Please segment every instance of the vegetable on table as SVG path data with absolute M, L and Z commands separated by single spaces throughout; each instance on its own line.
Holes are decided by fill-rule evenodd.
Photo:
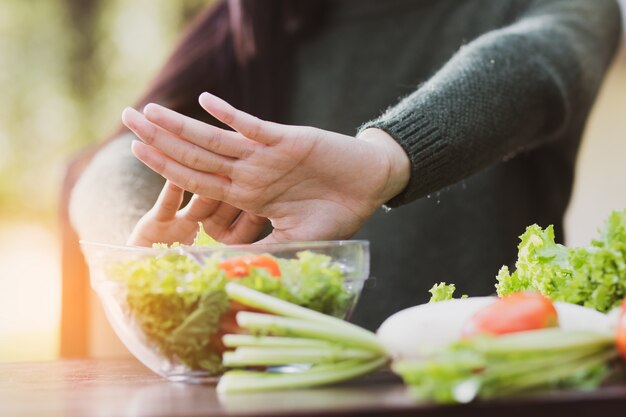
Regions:
M 528 292 L 512 294 L 502 297 L 475 313 L 465 325 L 462 331 L 462 337 L 467 338 L 482 334 L 499 335 L 558 326 L 558 315 L 555 307 L 551 300 L 541 294 Z
M 267 312 L 263 314 L 246 312 L 237 313 L 236 320 L 240 327 L 252 335 L 225 335 L 222 343 L 235 350 L 224 353 L 223 362 L 225 367 L 245 369 L 226 371 L 217 386 L 217 392 L 224 394 L 309 387 L 343 381 L 367 374 L 385 365 L 388 361 L 385 349 L 373 333 L 342 320 L 261 293 L 231 281 L 224 287 L 230 299 L 252 308 Z M 272 371 L 270 367 L 289 366 L 289 372 L 281 372 L 280 368 Z M 250 371 L 249 367 L 264 367 L 264 371 Z
M 408 308 L 388 317 L 377 330 L 377 335 L 392 357 L 397 359 L 408 358 L 422 358 L 448 346 L 462 338 L 464 330 L 475 315 L 484 309 L 488 309 L 497 302 L 498 297 L 472 297 L 464 299 L 454 299 L 432 303 L 428 303 Z M 559 326 L 562 330 L 586 330 L 600 332 L 607 334 L 611 332 L 611 320 L 607 315 L 590 308 L 557 301 L 554 305 L 558 316 Z M 491 322 L 503 327 L 516 326 L 508 321 Z
M 586 330 L 564 330 L 557 327 L 523 331 L 501 335 L 480 335 L 461 340 L 458 336 L 454 341 L 422 355 L 395 357 L 389 353 L 394 350 L 381 337 L 344 321 L 310 310 L 250 289 L 231 281 L 224 287 L 231 300 L 265 313 L 239 312 L 236 317 L 239 327 L 251 334 L 224 335 L 223 344 L 233 350 L 224 352 L 223 365 L 232 369 L 224 374 L 216 388 L 221 395 L 260 391 L 302 388 L 340 382 L 367 374 L 385 365 L 393 357 L 392 370 L 402 377 L 413 396 L 422 400 L 441 402 L 468 402 L 478 398 L 489 398 L 540 389 L 549 389 L 562 387 L 585 389 L 596 387 L 609 372 L 608 363 L 617 356 L 614 338 L 609 333 Z M 452 300 L 420 306 L 425 311 L 451 306 L 468 306 L 477 311 L 490 307 L 496 302 L 491 298 Z M 441 326 L 441 316 L 429 315 L 434 327 Z M 403 334 L 412 333 L 410 321 L 404 321 Z M 502 320 L 516 319 L 510 315 L 501 315 Z M 289 366 L 288 371 L 283 371 L 280 366 Z M 414 344 L 413 349 L 418 350 L 420 344 Z
M 612 212 L 606 220 L 597 237 L 587 247 L 571 248 L 555 243 L 553 226 L 548 226 L 545 230 L 536 225 L 529 226 L 520 238 L 519 251 L 515 272 L 511 273 L 507 266 L 503 266 L 498 274 L 496 287 L 499 296 L 522 291 L 536 291 L 549 297 L 554 301 L 562 301 L 589 307 L 605 313 L 618 306 L 626 294 L 626 210 Z
M 410 387 L 411 393 L 418 398 L 446 402 L 468 402 L 478 397 L 487 398 L 513 394 L 539 388 L 569 387 L 574 388 L 596 387 L 608 372 L 607 363 L 616 356 L 613 339 L 609 333 L 588 330 L 568 331 L 557 328 L 559 323 L 557 309 L 549 299 L 537 293 L 524 292 L 507 295 L 484 306 L 471 316 L 461 332 L 462 339 L 427 356 L 415 356 L 394 361 L 392 368 Z M 450 300 L 439 305 L 460 300 Z
M 464 402 L 534 390 L 564 387 L 583 389 L 596 387 L 606 377 L 611 361 L 621 353 L 626 359 L 626 300 L 622 308 L 616 333 L 608 332 L 610 320 L 604 313 L 617 306 L 626 294 L 626 211 L 611 213 L 599 237 L 586 248 L 569 248 L 555 243 L 553 229 L 530 226 L 522 236 L 515 271 L 511 274 L 506 266 L 499 270 L 497 288 L 499 297 L 453 298 L 454 284 L 434 285 L 430 303 L 403 310 L 386 319 L 376 334 L 336 318 L 345 310 L 349 297 L 343 286 L 343 273 L 325 256 L 303 251 L 296 259 L 287 260 L 258 255 L 221 259 L 219 253 L 200 262 L 183 251 L 121 265 L 119 278 L 126 283 L 128 309 L 148 339 L 168 358 L 192 368 L 218 373 L 227 368 L 216 389 L 222 394 L 308 387 L 344 381 L 377 370 L 392 361 L 392 370 L 401 376 L 415 397 L 438 402 Z M 215 244 L 199 232 L 196 242 Z
M 544 229 L 536 225 L 530 226 L 522 236 L 515 271 L 511 274 L 506 266 L 499 271 L 496 288 L 501 299 L 490 297 L 452 299 L 455 285 L 442 283 L 431 288 L 431 302 L 401 311 L 388 318 L 378 329 L 377 338 L 344 326 L 328 322 L 316 313 L 309 315 L 306 310 L 268 296 L 228 283 L 226 290 L 230 297 L 247 306 L 270 312 L 274 315 L 243 312 L 237 313 L 237 324 L 253 335 L 226 335 L 223 342 L 235 351 L 224 354 L 224 365 L 239 368 L 295 364 L 305 364 L 304 369 L 291 373 L 238 370 L 226 372 L 217 390 L 224 393 L 304 387 L 339 381 L 366 373 L 383 365 L 389 357 L 393 359 L 392 370 L 401 376 L 415 397 L 438 402 L 468 402 L 478 398 L 490 398 L 534 390 L 564 387 L 582 389 L 597 388 L 609 371 L 609 365 L 620 353 L 626 357 L 626 303 L 623 306 L 615 336 L 608 331 L 610 320 L 604 313 L 617 306 L 626 294 L 626 210 L 610 214 L 598 238 L 585 248 L 569 248 L 555 243 L 552 225 Z
M 481 336 L 457 342 L 431 357 L 422 359 L 410 359 L 395 361 L 392 366 L 393 371 L 400 375 L 408 386 L 412 395 L 419 399 L 445 403 L 467 403 L 479 397 L 486 399 L 540 389 L 567 388 L 590 389 L 598 386 L 608 373 L 608 362 L 617 356 L 613 338 L 609 335 L 587 331 L 566 331 L 556 328 L 551 328 L 496 336 Z
M 378 338 L 393 358 L 407 358 L 428 356 L 437 351 L 459 340 L 465 323 L 477 312 L 495 301 L 497 297 L 471 297 L 463 299 L 455 299 L 418 305 L 398 312 L 387 318 L 381 325 L 377 331 Z

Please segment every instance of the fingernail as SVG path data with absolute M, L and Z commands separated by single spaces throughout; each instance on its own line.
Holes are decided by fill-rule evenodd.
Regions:
M 144 114 L 147 114 L 147 112 L 151 112 L 157 110 L 159 106 L 155 103 L 149 103 L 145 105 L 143 111 Z
M 134 139 L 131 143 L 131 149 L 134 153 L 141 145 L 141 142 L 139 140 Z
M 122 122 L 124 123 L 126 122 L 128 117 L 133 109 L 131 107 L 127 107 L 125 108 L 124 108 L 121 114 Z

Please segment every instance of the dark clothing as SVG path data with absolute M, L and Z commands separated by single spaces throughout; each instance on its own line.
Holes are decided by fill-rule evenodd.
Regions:
M 288 122 L 354 135 L 359 127 L 378 127 L 388 132 L 404 147 L 411 161 L 411 180 L 406 190 L 387 204 L 395 208 L 387 213 L 379 211 L 354 238 L 370 240 L 372 280 L 367 284 L 353 320 L 373 330 L 390 314 L 428 299 L 428 290 L 436 281 L 456 282 L 460 294 L 481 295 L 494 292 L 495 275 L 502 264 L 512 265 L 516 256 L 517 238 L 531 223 L 554 224 L 558 234 L 563 232 L 562 219 L 570 197 L 577 151 L 584 125 L 603 76 L 617 47 L 620 33 L 619 9 L 614 0 L 333 0 L 331 13 L 325 26 L 297 49 Z M 107 234 L 117 233 L 114 240 L 121 244 L 140 215 L 153 204 L 163 180 L 129 156 L 127 136 L 100 152 L 76 187 L 74 200 L 93 201 L 92 206 L 73 209 L 74 224 L 82 238 L 107 239 L 88 227 L 107 224 Z M 99 200 L 103 195 L 110 199 L 105 205 Z M 111 209 L 122 201 L 123 208 Z
M 388 204 L 396 210 L 377 213 L 355 237 L 371 240 L 371 263 L 373 280 L 366 286 L 353 320 L 372 329 L 395 311 L 428 300 L 428 290 L 436 281 L 456 282 L 459 294 L 482 295 L 494 292 L 495 276 L 502 264 L 514 264 L 519 236 L 529 224 L 554 225 L 562 240 L 562 221 L 572 190 L 576 155 L 585 121 L 603 76 L 618 43 L 620 30 L 619 11 L 614 1 L 565 0 L 522 1 L 480 0 L 403 0 L 381 1 L 334 1 L 339 5 L 325 30 L 298 50 L 297 79 L 290 122 L 350 134 L 364 121 L 376 117 L 401 96 L 409 95 L 379 118 L 363 125 L 384 129 L 400 142 L 411 159 L 411 180 L 406 190 Z

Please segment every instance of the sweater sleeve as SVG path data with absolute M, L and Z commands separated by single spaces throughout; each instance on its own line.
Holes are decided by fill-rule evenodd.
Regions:
M 530 0 L 510 25 L 484 34 L 464 46 L 422 86 L 388 110 L 379 118 L 363 125 L 360 129 L 379 128 L 396 138 L 411 160 L 411 178 L 404 191 L 386 204 L 391 207 L 396 207 L 443 188 L 471 175 L 492 164 L 556 138 L 577 122 L 586 118 L 605 72 L 616 50 L 620 37 L 620 12 L 616 0 Z
M 128 134 L 115 139 L 98 151 L 83 173 L 72 191 L 69 208 L 70 220 L 80 239 L 116 244 L 124 244 L 137 222 L 152 206 L 156 200 L 164 183 L 164 179 L 152 171 L 133 156 L 130 147 L 134 135 Z

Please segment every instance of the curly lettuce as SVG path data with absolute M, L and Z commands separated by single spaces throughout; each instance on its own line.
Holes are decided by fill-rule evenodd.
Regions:
M 496 288 L 499 296 L 521 291 L 537 291 L 556 301 L 562 301 L 590 307 L 602 312 L 606 312 L 617 306 L 626 295 L 626 210 L 611 213 L 600 230 L 598 238 L 593 240 L 587 247 L 569 248 L 555 242 L 553 226 L 543 229 L 536 225 L 529 226 L 520 238 L 518 257 L 513 274 L 505 265 L 501 268 L 497 276 Z
M 456 289 L 455 284 L 447 284 L 444 282 L 434 285 L 429 291 L 431 296 L 429 303 L 451 300 Z

